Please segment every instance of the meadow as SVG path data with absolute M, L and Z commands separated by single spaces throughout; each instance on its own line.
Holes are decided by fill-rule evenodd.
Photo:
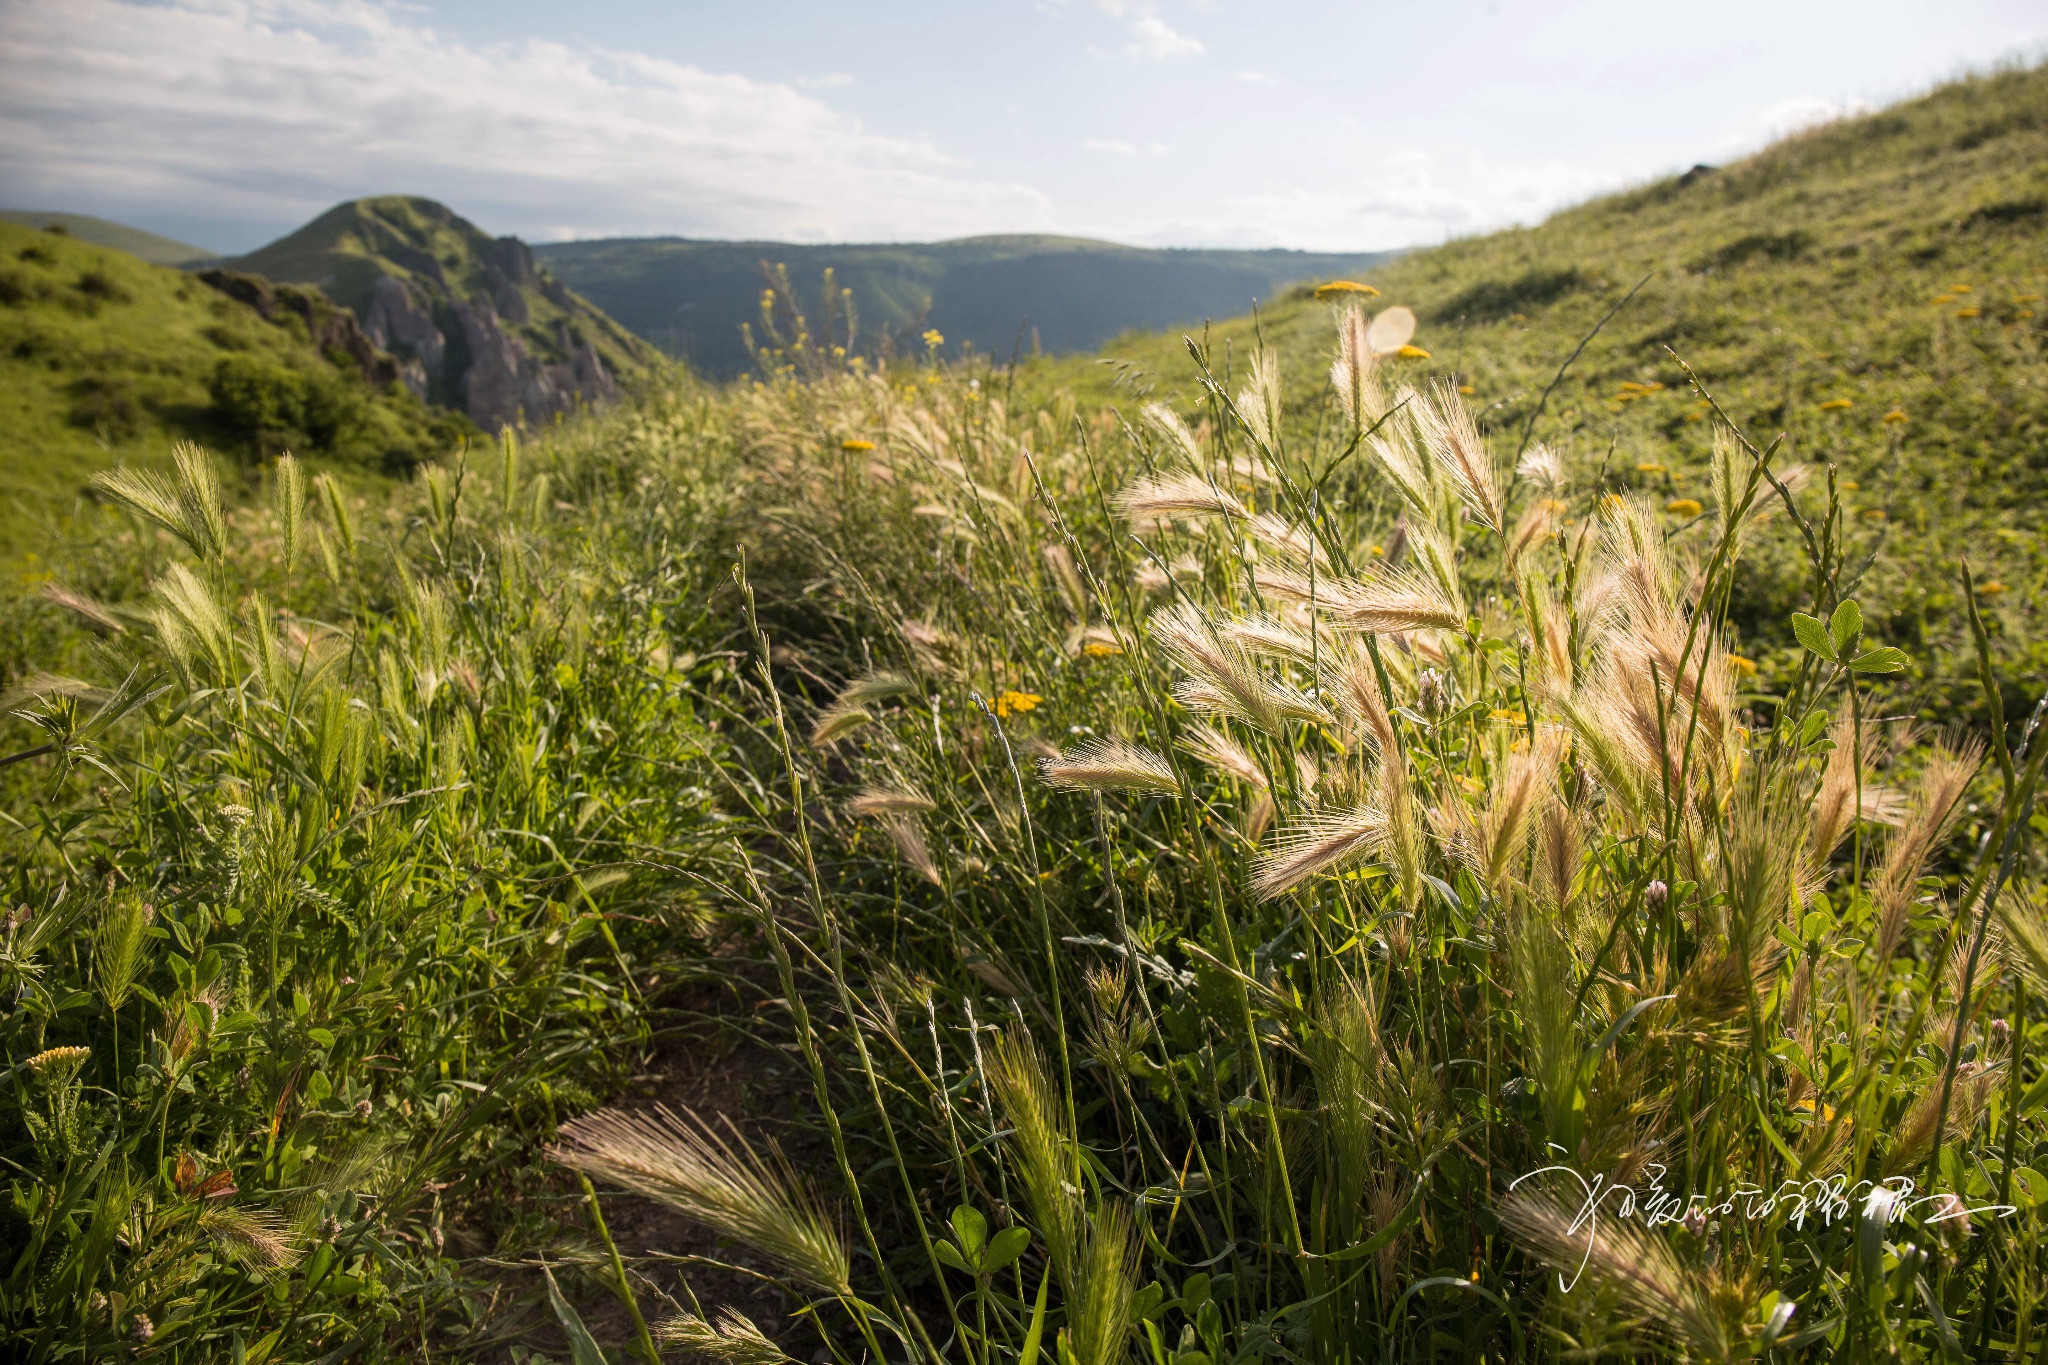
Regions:
M 1108 366 L 849 359 L 823 319 L 764 333 L 755 378 L 719 389 L 687 380 L 534 438 L 468 446 L 394 487 L 283 457 L 248 475 L 194 447 L 164 467 L 114 470 L 5 612 L 6 1038 L 0 1340 L 20 1360 L 963 1360 L 981 1365 L 1401 1360 L 2043 1359 L 2048 1085 L 2039 1054 L 2048 953 L 2036 796 L 2043 760 L 2030 427 L 2042 370 L 2031 318 L 1978 337 L 1912 278 L 1880 277 L 1932 321 L 1839 393 L 1840 369 L 1769 339 L 1804 303 L 1773 277 L 1781 320 L 1646 344 L 1637 305 L 1682 322 L 1713 311 L 1720 276 L 1670 271 L 1631 297 L 1635 261 L 1583 221 L 1655 210 L 1655 187 L 1535 231 L 1447 247 L 1202 334 L 1119 343 Z M 2033 74 L 1958 86 L 1892 117 L 1936 139 L 2039 100 Z M 1714 269 L 1789 272 L 1872 336 L 1892 314 L 1801 256 L 1760 250 Z M 1851 124 L 1714 174 L 1784 188 L 1783 157 L 1863 165 Z M 2017 315 L 2033 247 L 1997 234 L 1973 283 Z M 1545 249 L 1614 259 L 1537 302 Z

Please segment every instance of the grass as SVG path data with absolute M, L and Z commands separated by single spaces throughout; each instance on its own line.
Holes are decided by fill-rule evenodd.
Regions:
M 1664 179 L 1557 214 L 1536 228 L 1502 232 L 1399 258 L 1361 278 L 1419 313 L 1416 341 L 1429 357 L 1405 362 L 1412 381 L 1447 379 L 1463 387 L 1481 423 L 1513 448 L 1541 403 L 1537 435 L 1621 486 L 1661 501 L 1705 500 L 1713 415 L 1688 382 L 1682 360 L 1743 425 L 1787 439 L 1779 457 L 1788 465 L 1836 466 L 1848 517 L 1883 552 L 1860 591 L 1875 633 L 1925 659 L 1963 659 L 1953 695 L 1926 708 L 1943 722 L 1977 705 L 1955 576 L 1926 571 L 1967 552 L 1990 593 L 1981 601 L 2009 684 L 2007 705 L 2023 705 L 2020 682 L 2042 672 L 2044 545 L 2034 512 L 2046 492 L 2041 438 L 2048 429 L 2048 241 L 2039 230 L 2048 187 L 2048 76 L 2036 68 L 1964 80 L 1907 104 L 1813 130 L 1699 177 Z M 1114 367 L 1083 361 L 1039 361 L 1036 393 L 1065 386 L 1085 403 L 1161 398 L 1189 408 L 1199 399 L 1177 334 L 1122 339 L 1105 350 Z M 1297 404 L 1320 402 L 1331 307 L 1302 291 L 1260 313 L 1199 332 L 1228 373 L 1260 339 L 1280 356 Z M 1765 655 L 1793 644 L 1785 623 L 1812 583 L 1788 545 L 1757 547 L 1730 603 L 1743 651 Z M 1561 362 L 1640 281 L 1640 287 L 1543 400 Z
M 149 263 L 176 266 L 213 259 L 221 253 L 123 224 L 83 214 L 18 210 L 0 210 L 0 220 L 38 229 L 56 226 L 65 233 L 90 244 L 123 250 Z
M 2040 1058 L 2048 959 L 2030 598 L 1987 591 L 2021 496 L 1987 477 L 1918 533 L 1904 491 L 1865 518 L 1858 460 L 1922 458 L 1939 484 L 2025 463 L 1989 423 L 2033 382 L 2021 322 L 1936 375 L 1895 357 L 1849 409 L 1776 411 L 1736 340 L 1693 359 L 1699 386 L 1619 389 L 1608 323 L 1521 442 L 1529 399 L 1618 297 L 1569 285 L 1515 238 L 1451 249 L 1513 264 L 1385 296 L 1423 313 L 1422 360 L 1377 345 L 1367 315 L 1306 300 L 1178 351 L 1108 371 L 854 364 L 815 343 L 785 349 L 756 383 L 676 393 L 428 470 L 409 488 L 365 498 L 280 461 L 245 503 L 226 506 L 204 457 L 101 482 L 107 507 L 9 614 L 5 975 L 9 1183 L 0 1329 L 21 1358 L 643 1360 L 669 1347 L 725 1361 L 1214 1362 L 1469 1359 L 2039 1359 L 2048 1101 Z M 627 1073 L 706 1018 L 747 1057 L 794 1067 L 800 1115 L 639 1113 Z M 1948 146 L 2027 107 L 2037 76 L 1965 84 L 1895 116 Z M 703 1231 L 652 1253 L 614 1231 L 650 1199 Z M 1432 384 L 1440 306 L 1463 294 L 1469 351 L 1444 384 Z M 1828 133 L 1776 150 L 1843 176 Z M 1918 638 L 1896 624 L 1900 584 L 1935 603 Z M 781 1312 L 738 1306 L 736 1273 L 778 1286 Z M 1901 400 L 1909 434 L 1846 424 Z M 1864 299 L 1841 315 L 1873 337 L 1889 313 Z
M 216 404 L 211 382 L 226 359 L 275 373 L 314 378 L 343 399 L 354 418 L 345 435 L 307 456 L 376 469 L 396 455 L 400 464 L 441 452 L 455 437 L 437 438 L 435 417 L 401 390 L 373 393 L 354 372 L 318 352 L 301 327 L 276 324 L 177 270 L 146 263 L 126 252 L 8 223 L 0 223 L 0 487 L 12 514 L 0 536 L 0 555 L 35 553 L 60 536 L 91 473 L 124 462 L 163 464 L 177 439 L 198 439 L 238 455 L 255 456 Z

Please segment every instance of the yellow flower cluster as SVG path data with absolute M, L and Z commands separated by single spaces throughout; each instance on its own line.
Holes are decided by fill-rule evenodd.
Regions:
M 1027 713 L 1036 708 L 1043 700 L 1041 695 L 1014 690 L 1005 690 L 996 696 L 994 708 L 998 718 L 1007 718 L 1013 714 Z
M 1704 510 L 1702 502 L 1689 498 L 1672 499 L 1666 504 L 1665 511 L 1671 515 L 1690 518 L 1700 516 Z
M 875 443 L 864 439 L 850 438 L 840 441 L 840 448 L 843 452 L 854 453 L 862 453 L 871 451 L 875 449 Z
M 1403 345 L 1395 354 L 1399 357 L 1405 359 L 1431 359 L 1429 352 L 1423 348 L 1412 343 Z
M 1314 298 L 1321 300 L 1347 295 L 1378 297 L 1381 292 L 1371 285 L 1348 280 L 1337 280 L 1321 285 L 1314 290 Z
M 1847 410 L 1853 406 L 1853 401 L 1847 398 L 1834 398 L 1823 402 L 1819 405 L 1820 411 L 1832 411 Z

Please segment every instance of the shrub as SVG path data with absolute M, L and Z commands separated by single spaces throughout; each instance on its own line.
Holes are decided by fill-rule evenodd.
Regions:
M 368 421 L 368 401 L 358 386 L 335 374 L 300 372 L 249 354 L 234 354 L 219 359 L 209 384 L 215 418 L 241 443 L 260 455 L 285 449 L 327 454 L 337 454 Z

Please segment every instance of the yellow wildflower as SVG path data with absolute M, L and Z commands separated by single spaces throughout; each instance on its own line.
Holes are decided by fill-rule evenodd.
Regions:
M 2043 295 L 2035 293 L 2014 295 L 2009 301 L 2015 305 L 2029 305 L 2043 302 Z
M 1314 292 L 1314 297 L 1319 300 L 1345 295 L 1379 296 L 1380 291 L 1368 284 L 1345 280 L 1337 280 L 1319 286 Z
M 1037 707 L 1044 700 L 1040 695 L 1014 690 L 1005 690 L 996 697 L 995 710 L 998 718 L 1007 718 L 1011 715 L 1027 713 Z
M 1839 487 L 1844 490 L 1853 491 L 1860 491 L 1860 482 L 1850 479 L 1844 479 L 1839 482 Z
M 1100 641 L 1090 641 L 1082 646 L 1082 653 L 1089 657 L 1104 657 L 1118 655 L 1123 652 L 1119 646 L 1113 643 Z
M 2008 591 L 2007 585 L 1999 581 L 1994 580 L 1977 585 L 1976 591 L 1979 596 L 1988 597 L 2001 595 Z
M 1667 472 L 1667 466 L 1661 463 L 1653 462 L 1641 462 L 1636 465 L 1636 472 L 1646 474 L 1662 474 Z
M 1472 396 L 1476 394 L 1476 387 L 1469 385 L 1460 385 L 1457 390 L 1461 395 Z
M 922 335 L 922 340 L 928 348 L 936 349 L 944 344 L 945 339 L 941 333 L 935 329 L 928 329 Z
M 1697 500 L 1688 498 L 1671 499 L 1666 505 L 1665 511 L 1672 515 L 1682 517 L 1698 517 L 1703 511 L 1703 504 Z
M 1503 722 L 1518 723 L 1522 722 L 1525 718 L 1522 712 L 1506 708 L 1492 708 L 1489 713 L 1490 719 Z
M 1738 675 L 1746 677 L 1754 676 L 1757 671 L 1757 665 L 1755 661 L 1745 656 L 1730 653 L 1726 657 L 1728 662 L 1731 667 Z
M 1948 291 L 1955 294 L 1962 294 L 1972 292 L 1972 286 L 1966 283 L 1948 285 Z
M 1836 411 L 1850 409 L 1853 405 L 1853 401 L 1846 398 L 1837 398 L 1823 401 L 1819 406 L 1821 411 Z
M 1948 304 L 1955 301 L 1955 295 L 1945 293 L 1936 296 L 1930 300 L 1930 306 L 1939 306 Z
M 1907 415 L 1902 409 L 1894 408 L 1886 413 L 1882 419 L 1883 423 L 1891 425 L 1903 424 L 1909 420 Z
M 845 452 L 852 453 L 864 453 L 875 449 L 875 443 L 864 439 L 853 438 L 840 441 L 840 449 Z
M 1955 315 L 1959 318 L 1973 318 L 1981 316 L 1982 308 L 1972 306 L 1958 309 Z
M 2029 320 L 2035 317 L 2035 312 L 2031 309 L 2021 309 L 2014 314 L 2015 320 Z
M 1396 353 L 1398 357 L 1406 359 L 1430 359 L 1430 353 L 1422 347 L 1410 343 L 1402 346 Z
M 1819 1121 L 1823 1123 L 1832 1123 L 1836 1116 L 1836 1110 L 1822 1102 L 1817 1108 L 1814 1100 L 1810 1098 L 1802 1098 L 1790 1106 L 1792 1112 L 1812 1116 L 1818 1114 Z
M 1864 508 L 1860 514 L 1865 521 L 1880 522 L 1888 519 L 1888 515 L 1883 508 Z

